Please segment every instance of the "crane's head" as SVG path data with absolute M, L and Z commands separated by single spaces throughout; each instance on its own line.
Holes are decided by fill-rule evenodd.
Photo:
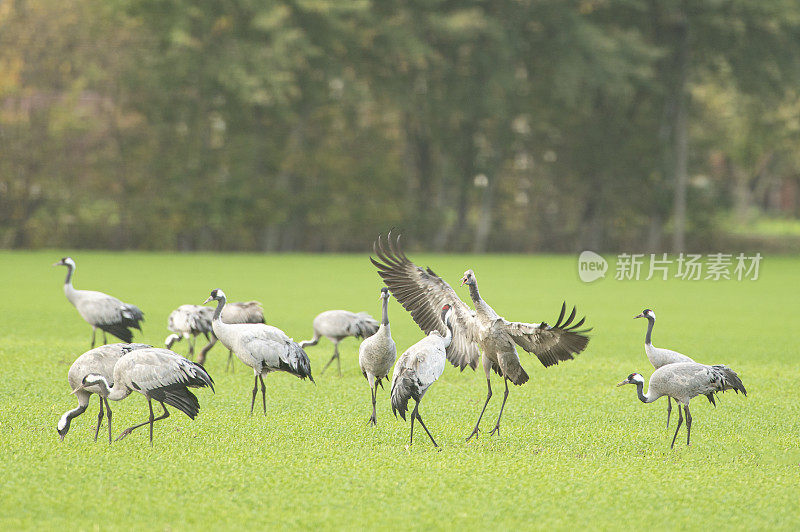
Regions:
M 381 293 L 379 297 L 379 300 L 388 300 L 390 296 L 389 291 L 387 287 L 382 287 L 381 289 Z
M 469 269 L 465 271 L 463 276 L 461 280 L 461 286 L 466 285 L 464 284 L 471 286 L 476 285 L 476 279 L 473 270 Z
M 641 374 L 635 373 L 631 373 L 626 379 L 621 382 L 617 384 L 617 387 L 627 384 L 644 384 L 644 379 Z
M 93 386 L 97 386 L 97 391 L 93 390 L 91 391 L 104 397 L 108 395 L 111 386 L 106 378 L 99 374 L 91 373 L 84 376 L 80 385 L 70 393 L 74 394 L 81 390 L 89 388 Z
M 73 259 L 69 257 L 64 257 L 57 262 L 52 265 L 55 266 L 65 266 L 73 268 L 75 268 L 75 263 Z
M 453 309 L 450 304 L 446 304 L 442 307 L 442 311 L 441 318 L 442 316 L 442 321 L 446 324 L 450 323 L 453 313 Z
M 646 318 L 649 320 L 655 320 L 656 318 L 655 314 L 652 309 L 647 308 L 642 311 L 643 312 L 636 316 L 634 316 L 634 319 L 639 318 Z
M 213 300 L 220 301 L 226 299 L 226 295 L 225 294 L 221 289 L 215 289 L 211 291 L 210 296 L 204 301 L 204 305 L 205 304 Z
M 170 334 L 165 340 L 165 346 L 167 349 L 171 349 L 172 345 L 176 342 L 180 340 L 180 336 L 176 334 Z M 206 307 L 209 310 L 213 310 L 213 309 Z
M 70 426 L 71 418 L 71 411 L 63 414 L 59 420 L 57 426 L 57 431 L 60 439 L 62 442 L 64 438 L 69 430 Z

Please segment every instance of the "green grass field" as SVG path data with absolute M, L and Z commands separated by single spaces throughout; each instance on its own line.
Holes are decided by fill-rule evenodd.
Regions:
M 74 420 L 65 441 L 59 442 L 55 426 L 62 413 L 77 406 L 65 380 L 70 363 L 89 347 L 91 330 L 62 294 L 65 269 L 49 266 L 65 253 L 55 252 L 0 253 L 0 272 L 5 294 L 0 327 L 0 529 L 194 529 L 331 528 L 495 529 L 517 527 L 544 529 L 677 528 L 800 529 L 800 362 L 797 355 L 798 277 L 800 257 L 765 257 L 758 281 L 691 282 L 682 280 L 623 282 L 608 278 L 589 285 L 579 282 L 573 256 L 438 256 L 410 254 L 417 263 L 431 266 L 454 286 L 467 266 L 475 270 L 482 294 L 499 313 L 512 320 L 553 322 L 563 300 L 576 305 L 594 329 L 588 349 L 576 359 L 545 370 L 534 356 L 520 352 L 531 381 L 510 392 L 500 435 L 489 437 L 503 394 L 493 395 L 478 442 L 465 443 L 486 394 L 482 375 L 449 367 L 421 403 L 426 423 L 444 450 L 437 453 L 421 430 L 410 453 L 406 449 L 409 425 L 391 415 L 387 391 L 379 391 L 378 428 L 369 428 L 370 393 L 357 365 L 358 340 L 342 342 L 342 379 L 333 371 L 317 375 L 333 350 L 326 340 L 308 349 L 318 385 L 276 372 L 267 378 L 268 415 L 248 415 L 253 373 L 238 361 L 235 374 L 224 373 L 227 353 L 220 345 L 210 352 L 207 367 L 216 382 L 216 392 L 196 390 L 203 410 L 194 422 L 178 412 L 156 426 L 154 446 L 150 447 L 146 428 L 113 445 L 91 441 L 99 403 L 93 395 L 88 412 Z M 167 314 L 181 303 L 201 303 L 213 288 L 223 288 L 231 300 L 260 299 L 269 321 L 299 341 L 311 337 L 311 320 L 320 311 L 337 307 L 379 315 L 379 278 L 365 256 L 121 254 L 76 251 L 76 288 L 102 290 L 143 308 L 147 320 L 137 340 L 163 346 Z M 631 318 L 647 306 L 657 311 L 654 344 L 679 350 L 705 363 L 727 363 L 739 373 L 750 395 L 721 394 L 716 410 L 703 398 L 694 400 L 692 446 L 686 447 L 684 430 L 671 451 L 672 429 L 665 429 L 665 399 L 649 405 L 638 402 L 634 387 L 614 387 L 634 370 L 648 378 L 652 371 L 643 351 L 646 322 Z M 421 338 L 421 333 L 396 301 L 391 301 L 390 320 L 399 352 Z M 148 416 L 145 398 L 137 394 L 114 406 L 114 434 Z M 494 391 L 502 393 L 502 381 L 493 376 Z M 175 349 L 185 355 L 185 341 Z M 468 301 L 466 289 L 456 289 Z

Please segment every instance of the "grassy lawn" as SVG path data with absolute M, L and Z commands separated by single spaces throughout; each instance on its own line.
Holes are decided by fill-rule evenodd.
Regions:
M 99 405 L 95 396 L 61 443 L 55 430 L 60 414 L 77 406 L 65 380 L 71 361 L 88 349 L 91 331 L 60 290 L 66 269 L 50 267 L 64 252 L 0 253 L 0 274 L 6 293 L 0 326 L 0 479 L 0 528 L 80 529 L 305 528 L 559 528 L 677 528 L 800 529 L 800 359 L 797 354 L 798 278 L 800 258 L 767 256 L 758 281 L 614 281 L 613 274 L 591 285 L 579 282 L 573 256 L 410 256 L 456 285 L 466 267 L 474 268 L 482 294 L 499 313 L 512 320 L 553 322 L 563 300 L 576 305 L 594 329 L 588 350 L 574 360 L 545 370 L 534 356 L 520 352 L 531 382 L 510 392 L 500 436 L 488 437 L 502 400 L 502 380 L 493 379 L 495 393 L 483 421 L 484 432 L 476 443 L 464 444 L 486 395 L 483 376 L 449 366 L 421 403 L 425 421 L 444 451 L 436 453 L 421 430 L 410 453 L 406 449 L 409 425 L 391 415 L 387 391 L 379 391 L 378 427 L 369 428 L 370 393 L 357 365 L 357 339 L 342 342 L 342 375 L 318 374 L 333 350 L 327 339 L 308 349 L 318 385 L 279 373 L 267 377 L 268 414 L 248 416 L 253 373 L 237 360 L 236 373 L 224 373 L 227 352 L 220 345 L 210 352 L 207 366 L 218 391 L 196 390 L 203 410 L 194 422 L 178 412 L 156 426 L 154 447 L 150 447 L 146 428 L 113 445 L 91 439 Z M 167 314 L 181 303 L 201 303 L 213 288 L 223 288 L 231 300 L 260 299 L 269 322 L 299 341 L 311 337 L 311 319 L 322 310 L 342 308 L 379 314 L 379 276 L 364 256 L 118 254 L 76 251 L 76 288 L 106 291 L 143 309 L 147 320 L 136 340 L 163 346 Z M 657 311 L 654 344 L 675 349 L 706 363 L 726 363 L 736 370 L 748 389 L 748 397 L 725 393 L 714 410 L 703 397 L 693 401 L 693 445 L 669 447 L 673 431 L 665 429 L 665 399 L 649 405 L 638 402 L 634 386 L 614 387 L 634 370 L 648 378 L 652 371 L 643 350 L 646 321 L 631 318 L 647 306 Z M 137 394 L 113 405 L 115 434 L 147 417 L 146 400 Z M 421 338 L 421 333 L 396 301 L 390 302 L 390 321 L 399 352 Z M 185 355 L 185 341 L 175 349 Z M 456 289 L 468 301 L 466 288 Z

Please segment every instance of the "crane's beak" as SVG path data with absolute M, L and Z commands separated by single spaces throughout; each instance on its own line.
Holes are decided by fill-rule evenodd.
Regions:
M 59 261 L 57 262 L 52 264 L 52 266 L 58 266 L 62 264 L 61 261 Z
M 625 379 L 625 380 L 617 384 L 616 387 L 619 387 L 626 384 L 628 384 L 631 382 L 627 379 Z
M 639 318 L 643 318 L 644 316 L 645 315 L 641 313 L 638 315 L 634 316 L 634 319 Z
M 467 279 L 466 278 L 462 278 L 460 286 L 464 286 L 464 285 L 467 281 Z
M 209 302 L 213 300 L 212 297 L 209 296 L 203 303 L 203 304 L 207 304 Z
M 70 395 L 75 394 L 79 391 L 83 389 L 84 387 L 85 386 L 81 385 L 71 391 L 69 394 Z

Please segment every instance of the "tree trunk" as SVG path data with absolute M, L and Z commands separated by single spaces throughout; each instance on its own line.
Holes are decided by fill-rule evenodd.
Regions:
M 687 89 L 689 58 L 689 29 L 684 7 L 677 25 L 678 46 L 677 57 L 677 82 L 675 86 L 676 106 L 673 129 L 674 139 L 674 212 L 673 253 L 680 253 L 685 251 L 685 240 L 687 209 L 688 159 L 688 98 Z

